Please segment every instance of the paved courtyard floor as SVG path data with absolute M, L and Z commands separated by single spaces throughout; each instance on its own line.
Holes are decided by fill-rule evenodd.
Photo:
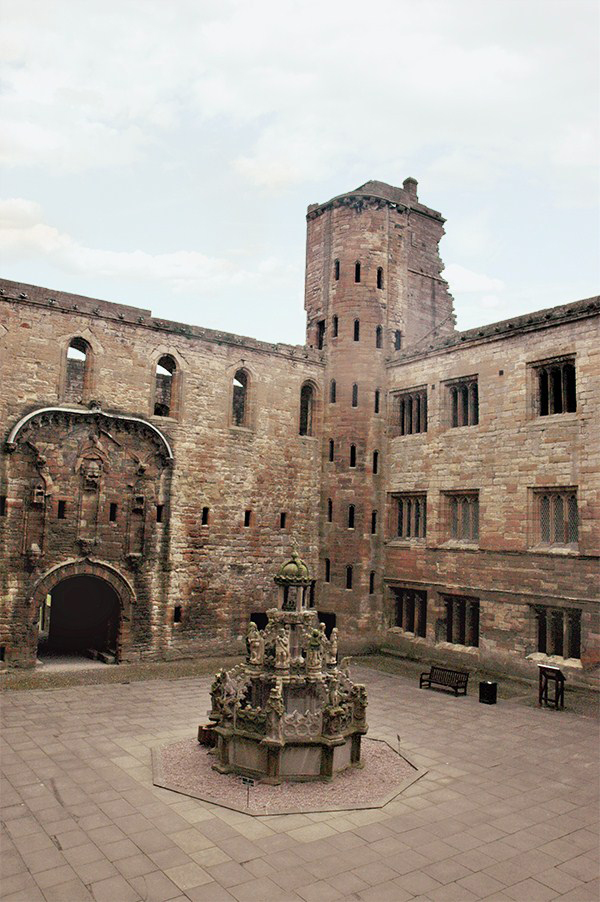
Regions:
M 1 817 L 2 837 L 1 899 L 31 902 L 102 902 L 234 900 L 241 902 L 356 900 L 403 902 L 410 899 L 466 902 L 480 898 L 523 902 L 559 899 L 572 902 L 598 901 L 598 724 L 596 718 L 571 711 L 540 710 L 516 697 L 501 699 L 496 707 L 478 704 L 475 686 L 467 698 L 418 689 L 413 675 L 397 675 L 362 666 L 352 668 L 352 678 L 367 683 L 369 695 L 368 719 L 372 733 L 400 746 L 428 774 L 383 809 L 253 818 L 152 786 L 151 748 L 192 734 L 206 718 L 210 677 L 80 686 L 53 690 L 6 691 L 3 696 Z

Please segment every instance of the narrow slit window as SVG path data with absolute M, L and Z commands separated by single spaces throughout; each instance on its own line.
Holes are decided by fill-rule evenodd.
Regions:
M 67 504 L 66 500 L 59 500 L 57 508 L 57 519 L 62 519 L 60 520 L 66 519 Z
M 329 558 L 325 558 L 324 562 L 325 574 L 324 578 L 326 583 L 329 583 L 331 579 L 331 563 Z
M 209 507 L 206 506 L 202 508 L 201 521 L 201 525 L 205 526 L 208 525 L 209 521 Z
M 374 395 L 374 411 L 377 415 L 380 411 L 380 390 L 376 388 Z
M 378 267 L 377 272 L 377 288 L 381 290 L 384 286 L 384 282 L 383 269 L 382 267 Z
M 117 517 L 118 507 L 117 503 L 113 502 L 114 503 L 110 503 L 109 512 L 109 522 L 117 522 Z
M 246 528 L 250 527 L 251 523 L 251 519 L 252 511 L 250 510 L 246 510 L 244 514 L 244 527 Z
M 369 580 L 369 594 L 374 594 L 375 590 L 375 571 L 370 571 Z
M 372 512 L 371 521 L 371 533 L 376 535 L 377 531 L 377 521 L 378 515 L 377 510 L 373 510 Z
M 354 529 L 355 523 L 355 505 L 349 505 L 348 510 L 348 529 Z
M 325 320 L 321 320 L 317 322 L 317 347 L 319 350 L 323 349 L 325 340 Z
M 350 447 L 349 466 L 352 468 L 356 467 L 356 445 L 352 443 Z
M 339 319 L 337 315 L 334 315 L 332 319 L 332 335 L 333 339 L 338 337 L 339 327 Z
M 377 349 L 381 349 L 383 345 L 383 330 L 381 325 L 376 327 L 375 340 L 375 345 Z
M 352 589 L 353 583 L 353 568 L 351 564 L 346 567 L 346 589 Z
M 175 605 L 173 609 L 173 623 L 180 623 L 182 619 L 182 605 Z
M 88 388 L 89 376 L 90 346 L 83 338 L 75 338 L 70 342 L 67 352 L 66 366 L 65 399 L 78 403 L 82 402 Z
M 327 518 L 328 522 L 332 522 L 333 520 L 333 503 L 331 498 L 327 498 Z
M 360 321 L 357 317 L 354 321 L 353 336 L 353 340 L 357 343 L 360 339 Z
M 176 369 L 175 361 L 170 355 L 165 355 L 160 358 L 156 366 L 155 381 L 154 415 L 157 416 L 168 417 L 172 415 L 173 399 L 173 386 Z
M 361 279 L 361 265 L 359 261 L 355 261 L 354 275 L 354 279 L 355 283 L 360 283 Z
M 402 346 L 402 332 L 399 330 L 395 330 L 394 335 L 394 350 L 401 350 Z
M 373 453 L 372 464 L 373 474 L 376 475 L 378 474 L 379 462 L 379 453 L 376 449 Z
M 340 262 L 337 258 L 334 262 L 334 278 L 337 282 L 338 281 L 340 277 Z
M 330 384 L 329 399 L 331 404 L 336 403 L 336 397 L 337 393 L 336 382 L 335 380 L 331 380 Z
M 356 408 L 357 406 L 358 408 L 358 386 L 355 382 L 352 387 L 352 407 Z
M 156 522 L 161 523 L 163 522 L 164 510 L 164 505 L 162 504 L 157 504 L 156 507 Z
M 300 397 L 300 411 L 299 434 L 303 436 L 311 436 L 313 433 L 313 419 L 314 397 L 314 391 L 312 385 L 307 383 L 302 386 Z
M 233 380 L 232 407 L 232 421 L 235 426 L 247 426 L 248 420 L 248 374 L 244 369 L 238 369 L 235 374 Z
M 334 461 L 335 451 L 335 444 L 334 439 L 330 439 L 329 442 L 329 451 L 328 456 L 329 462 L 333 462 Z
M 286 522 L 287 516 L 286 512 L 281 512 L 280 515 L 280 529 L 285 529 L 286 527 Z
M 0 517 L 4 517 L 6 516 L 7 506 L 6 501 L 7 503 L 7 499 L 5 495 L 0 495 Z

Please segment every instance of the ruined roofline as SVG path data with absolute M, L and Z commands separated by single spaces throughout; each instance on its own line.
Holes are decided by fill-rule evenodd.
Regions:
M 431 357 L 451 351 L 455 351 L 458 347 L 504 339 L 510 336 L 552 327 L 577 320 L 600 315 L 600 296 L 594 296 L 566 304 L 544 309 L 487 325 L 456 333 L 442 340 L 438 339 L 420 347 L 416 345 L 396 354 L 385 362 L 388 367 L 398 366 L 418 358 Z
M 127 325 L 159 332 L 166 332 L 181 338 L 202 340 L 223 345 L 229 345 L 259 352 L 295 358 L 301 357 L 315 364 L 324 365 L 321 354 L 302 345 L 290 345 L 282 343 L 271 343 L 248 337 L 226 332 L 153 317 L 150 310 L 50 289 L 25 283 L 0 278 L 0 301 L 49 308 L 61 314 L 89 316 L 95 319 L 106 319 Z
M 392 207 L 404 211 L 415 212 L 434 219 L 442 224 L 446 221 L 440 212 L 426 206 L 418 201 L 416 180 L 412 178 L 406 178 L 401 188 L 376 180 L 369 180 L 354 190 L 336 196 L 325 202 L 310 204 L 307 209 L 307 220 L 313 219 L 327 210 L 335 207 L 351 205 L 353 199 L 362 198 L 387 203 Z

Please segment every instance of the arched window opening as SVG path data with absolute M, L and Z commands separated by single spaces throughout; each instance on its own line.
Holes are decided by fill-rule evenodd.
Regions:
M 155 384 L 154 415 L 159 416 L 167 417 L 171 415 L 173 403 L 173 383 L 176 370 L 176 364 L 173 358 L 169 354 L 160 358 L 156 366 Z
M 355 266 L 355 274 L 354 279 L 355 283 L 360 283 L 361 279 L 361 265 L 359 261 L 356 261 Z
M 380 390 L 376 388 L 374 396 L 374 411 L 377 415 L 380 411 Z
M 376 326 L 376 348 L 381 350 L 383 343 L 383 330 L 381 325 Z
M 348 529 L 354 529 L 355 521 L 355 505 L 349 505 L 348 510 Z
M 65 399 L 79 403 L 83 401 L 88 386 L 90 346 L 83 338 L 75 338 L 70 342 L 67 352 L 65 390 L 64 395 Z
M 337 282 L 338 281 L 340 277 L 340 262 L 337 258 L 334 262 L 334 278 Z
M 329 442 L 329 462 L 333 462 L 334 461 L 335 449 L 335 444 L 334 439 L 330 439 Z
M 379 453 L 377 450 L 373 451 L 373 459 L 372 464 L 373 474 L 377 476 L 379 465 Z
M 331 563 L 329 558 L 325 558 L 324 565 L 325 563 L 325 582 L 329 584 L 331 577 Z
M 353 568 L 351 564 L 346 567 L 346 589 L 352 589 L 353 579 Z
M 300 411 L 299 434 L 305 436 L 312 436 L 313 431 L 314 390 L 310 384 L 307 383 L 302 386 L 300 400 Z
M 352 468 L 356 467 L 356 446 L 355 444 L 351 444 L 350 449 L 350 464 L 349 464 Z
M 244 369 L 238 369 L 235 374 L 233 380 L 232 409 L 232 418 L 234 426 L 246 426 L 248 418 L 248 375 Z
M 358 342 L 360 339 L 360 321 L 358 318 L 354 320 L 354 328 L 353 337 L 355 342 Z
M 330 403 L 336 403 L 336 382 L 335 380 L 331 380 L 330 384 L 330 388 L 329 397 Z
M 402 334 L 401 330 L 394 330 L 394 349 L 399 351 L 402 347 Z
M 357 407 L 358 405 L 358 386 L 357 384 L 353 384 L 352 389 L 352 407 Z
M 333 339 L 338 337 L 339 327 L 339 319 L 337 315 L 334 315 L 332 319 L 332 335 Z
M 384 268 L 380 267 L 377 270 L 377 288 L 379 289 L 383 289 L 384 285 L 383 273 L 383 269 Z

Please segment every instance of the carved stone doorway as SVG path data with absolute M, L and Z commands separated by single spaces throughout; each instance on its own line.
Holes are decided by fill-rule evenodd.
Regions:
M 57 583 L 46 598 L 41 610 L 38 655 L 43 658 L 60 655 L 93 657 L 113 664 L 117 657 L 117 646 L 121 607 L 119 595 L 107 581 L 96 576 L 83 574 L 69 577 Z

